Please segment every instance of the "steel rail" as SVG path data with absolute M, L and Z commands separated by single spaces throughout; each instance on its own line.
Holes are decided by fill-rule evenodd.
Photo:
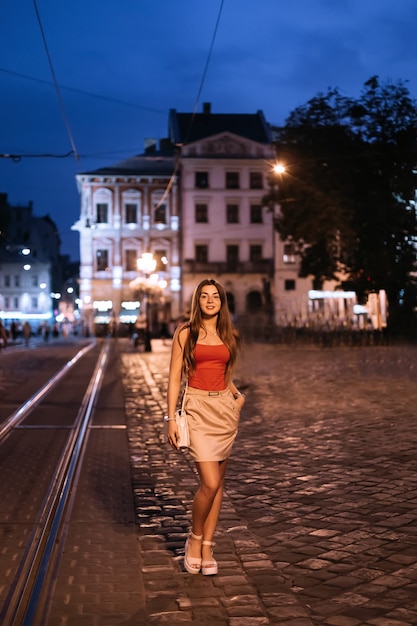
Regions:
M 20 564 L 19 568 L 0 617 L 1 626 L 34 626 L 39 623 L 38 618 L 42 610 L 49 592 L 49 581 L 52 573 L 53 557 L 58 541 L 63 518 L 70 495 L 77 466 L 83 450 L 89 422 L 93 413 L 94 404 L 99 393 L 110 348 L 109 342 L 105 342 L 102 349 L 79 410 L 72 435 L 69 439 L 58 463 L 29 542 Z
M 22 405 L 3 422 L 0 426 L 0 442 L 8 436 L 14 427 L 16 427 L 43 399 L 60 381 L 79 360 L 90 350 L 95 346 L 94 341 L 86 346 L 81 350 L 69 361 L 65 365 L 61 370 L 46 383 Z

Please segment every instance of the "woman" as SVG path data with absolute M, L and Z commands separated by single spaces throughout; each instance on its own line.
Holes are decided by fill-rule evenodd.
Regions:
M 245 399 L 231 380 L 231 374 L 236 361 L 239 345 L 239 338 L 231 320 L 224 288 L 215 280 L 205 279 L 196 287 L 192 300 L 190 320 L 180 325 L 174 333 L 171 356 L 168 387 L 168 440 L 174 449 L 178 449 L 180 441 L 174 416 L 180 390 L 182 375 L 185 374 L 188 383 L 185 405 L 190 431 L 190 442 L 189 451 L 195 462 L 200 482 L 199 488 L 194 497 L 192 508 L 192 525 L 185 546 L 184 567 L 191 574 L 196 574 L 201 570 L 203 575 L 217 574 L 218 566 L 213 556 L 213 539 L 220 511 L 227 463 L 238 429 L 239 415 Z

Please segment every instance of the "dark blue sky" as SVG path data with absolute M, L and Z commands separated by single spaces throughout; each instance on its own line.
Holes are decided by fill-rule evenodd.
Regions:
M 367 79 L 376 74 L 383 81 L 405 81 L 412 97 L 417 99 L 417 0 L 267 0 L 70 0 L 3 0 L 0 5 L 0 154 L 66 155 L 75 146 L 79 158 L 26 157 L 17 163 L 0 157 L 0 191 L 8 193 L 11 204 L 34 202 L 35 215 L 49 214 L 59 227 L 62 240 L 62 252 L 78 259 L 78 235 L 70 230 L 79 215 L 79 198 L 74 174 L 101 167 L 143 151 L 145 137 L 165 138 L 169 108 L 185 111 L 201 110 L 202 102 L 211 101 L 213 112 L 253 113 L 262 108 L 269 122 L 281 125 L 292 110 L 330 87 L 338 87 L 345 96 L 357 97 Z M 53 80 L 38 18 L 39 16 L 66 116 L 65 120 Z M 205 70 L 217 22 L 218 26 L 206 74 Z

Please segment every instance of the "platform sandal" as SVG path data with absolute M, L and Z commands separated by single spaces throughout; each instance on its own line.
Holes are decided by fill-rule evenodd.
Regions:
M 218 565 L 215 559 L 213 558 L 209 560 L 203 560 L 202 562 L 201 573 L 204 575 L 216 575 L 218 572 Z M 211 553 L 213 557 L 213 548 L 216 543 L 209 541 L 203 541 L 201 545 L 207 545 L 211 547 Z
M 200 571 L 202 563 L 201 557 L 198 558 L 189 556 L 188 555 L 189 539 L 191 538 L 197 541 L 201 541 L 204 535 L 195 535 L 190 529 L 189 535 L 186 541 L 185 546 L 184 562 L 184 566 L 187 572 L 191 574 L 198 574 Z

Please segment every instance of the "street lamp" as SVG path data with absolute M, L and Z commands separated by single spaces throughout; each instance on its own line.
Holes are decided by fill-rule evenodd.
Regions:
M 156 261 L 153 257 L 153 254 L 150 252 L 144 252 L 141 256 L 137 261 L 137 266 L 140 271 L 142 271 L 146 279 L 149 279 L 149 276 L 155 271 L 156 267 Z
M 145 352 L 152 352 L 149 322 L 149 315 L 148 300 L 151 292 L 149 288 L 151 279 L 150 278 L 156 268 L 156 261 L 151 252 L 144 252 L 137 261 L 138 270 L 144 274 L 146 283 L 146 287 L 144 297 L 144 315 L 146 320 L 145 335 Z
M 149 324 L 149 298 L 152 294 L 160 292 L 166 287 L 166 281 L 160 280 L 157 273 L 155 273 L 157 262 L 154 258 L 152 252 L 144 252 L 137 260 L 137 264 L 138 270 L 142 273 L 143 277 L 138 277 L 129 283 L 132 291 L 141 292 L 143 295 L 143 315 L 145 324 L 145 352 L 152 352 L 151 341 L 151 334 Z
M 268 177 L 268 181 L 270 189 L 268 196 L 267 206 L 272 215 L 272 257 L 271 280 L 271 284 L 269 298 L 270 313 L 273 324 L 275 321 L 275 302 L 277 294 L 276 284 L 276 234 L 277 218 L 276 209 L 280 207 L 278 200 L 279 182 L 286 169 L 285 165 L 279 162 L 275 162 L 272 166 Z
M 279 162 L 275 163 L 272 169 L 275 174 L 281 174 L 285 173 L 286 168 L 284 167 L 286 166 L 281 163 L 277 163 Z

